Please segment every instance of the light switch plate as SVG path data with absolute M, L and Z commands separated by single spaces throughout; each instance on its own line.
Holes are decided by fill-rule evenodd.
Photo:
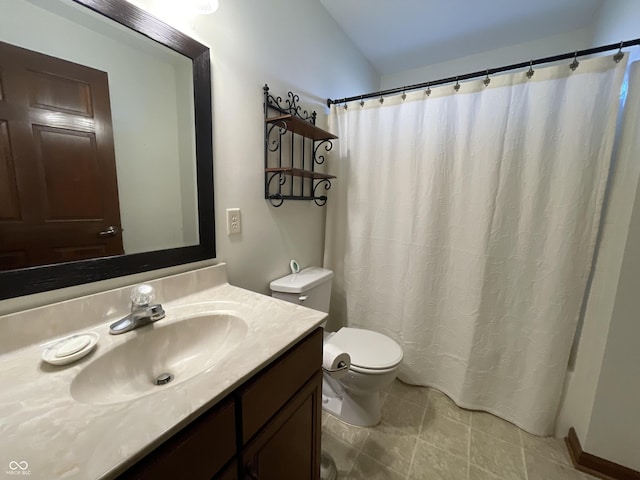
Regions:
M 227 231 L 228 235 L 236 234 L 241 232 L 241 217 L 239 208 L 226 208 Z

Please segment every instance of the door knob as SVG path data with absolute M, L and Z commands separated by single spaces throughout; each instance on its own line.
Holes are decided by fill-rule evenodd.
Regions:
M 98 237 L 109 237 L 114 236 L 123 231 L 119 228 L 112 225 L 111 225 L 104 230 L 98 233 Z

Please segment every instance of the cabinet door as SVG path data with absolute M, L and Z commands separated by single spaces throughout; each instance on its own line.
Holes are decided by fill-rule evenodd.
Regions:
M 318 371 L 267 425 L 245 449 L 243 455 L 244 478 L 248 480 L 319 480 L 320 474 L 321 402 L 322 374 Z
M 202 415 L 120 476 L 116 480 L 157 480 L 172 479 L 209 480 L 220 471 L 225 464 L 230 461 L 236 452 L 235 419 L 235 405 L 230 401 L 225 401 Z
M 240 392 L 240 401 L 242 416 L 241 443 L 245 445 L 290 401 L 307 381 L 320 370 L 322 362 L 322 329 L 318 328 L 280 357 L 244 386 Z

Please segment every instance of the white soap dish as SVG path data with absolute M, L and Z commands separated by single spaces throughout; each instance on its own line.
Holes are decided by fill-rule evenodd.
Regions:
M 87 332 L 89 333 L 76 334 L 58 341 L 46 347 L 42 354 L 42 359 L 46 362 L 55 365 L 65 365 L 77 361 L 90 353 L 98 342 L 99 338 L 99 334 L 94 332 Z

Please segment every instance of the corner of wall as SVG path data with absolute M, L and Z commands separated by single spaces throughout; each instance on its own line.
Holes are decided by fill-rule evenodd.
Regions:
M 638 122 L 637 114 L 627 107 L 624 118 L 615 169 L 611 183 L 609 198 L 595 270 L 573 371 L 568 372 L 563 399 L 560 406 L 556 424 L 556 436 L 565 436 L 569 427 L 574 427 L 583 444 L 589 436 L 596 396 L 605 359 L 607 343 L 611 328 L 618 287 L 621 280 L 625 247 L 629 235 L 634 206 L 640 175 L 640 165 L 634 160 L 638 156 L 631 151 L 636 134 L 633 129 Z M 640 24 L 636 21 L 640 16 L 640 2 L 632 0 L 605 0 L 596 14 L 592 31 L 592 47 L 640 37 Z M 640 57 L 640 48 L 635 48 L 631 58 Z M 627 98 L 627 105 L 631 105 L 631 99 Z

